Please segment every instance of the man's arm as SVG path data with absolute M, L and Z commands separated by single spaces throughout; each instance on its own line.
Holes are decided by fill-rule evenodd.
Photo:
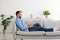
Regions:
M 16 21 L 17 26 L 18 24 L 19 29 L 24 30 L 28 29 L 26 27 L 22 25 L 21 21 L 18 19 Z
M 28 28 L 34 27 L 34 24 L 31 24 L 26 27 Z

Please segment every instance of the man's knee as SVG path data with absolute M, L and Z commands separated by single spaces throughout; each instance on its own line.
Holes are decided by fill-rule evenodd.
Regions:
M 38 23 L 35 23 L 34 25 L 38 26 L 42 26 Z

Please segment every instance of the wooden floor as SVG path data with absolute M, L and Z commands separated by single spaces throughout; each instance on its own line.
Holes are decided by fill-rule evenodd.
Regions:
M 12 34 L 7 34 L 3 35 L 5 34 L 0 34 L 0 40 L 13 40 L 13 38 Z
M 3 35 L 5 34 L 0 34 L 0 40 L 14 40 L 12 34 L 7 34 Z M 26 40 L 60 40 L 60 39 L 23 39 Z M 19 40 L 21 39 L 16 39 Z

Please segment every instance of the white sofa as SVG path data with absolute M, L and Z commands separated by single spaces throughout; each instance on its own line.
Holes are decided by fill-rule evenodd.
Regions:
M 24 32 L 19 30 L 17 31 L 15 23 L 14 24 L 13 29 L 14 27 L 13 31 L 14 29 L 13 34 L 14 40 L 16 38 L 17 40 L 17 38 L 22 40 L 25 39 L 60 39 L 60 31 L 55 31 L 55 30 L 52 32 L 48 32 L 40 31 L 28 32 Z M 51 21 L 46 22 L 48 23 L 45 22 L 44 27 L 45 25 L 47 29 L 47 27 L 49 28 L 52 27 L 50 28 L 54 28 L 55 25 L 56 27 L 56 22 L 54 21 L 55 22 Z M 42 21 L 36 20 L 32 20 L 28 21 L 30 20 L 25 21 L 29 24 L 36 23 L 38 22 L 39 23 L 43 26 L 43 25 Z M 57 23 L 57 24 L 58 25 L 60 22 Z M 54 25 L 53 26 L 53 24 L 54 24 Z
M 45 35 L 44 37 L 45 33 L 44 31 L 39 31 L 29 32 L 25 32 L 18 30 L 18 32 L 15 24 L 14 23 L 13 30 L 13 36 L 14 40 L 19 39 L 23 40 L 24 39 L 45 39 Z

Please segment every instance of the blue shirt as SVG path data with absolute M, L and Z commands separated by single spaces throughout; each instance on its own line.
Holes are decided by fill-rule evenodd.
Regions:
M 22 31 L 26 31 L 27 33 L 28 30 L 27 25 L 22 18 L 16 18 L 16 22 L 15 20 L 16 24 L 16 25 L 18 28 L 19 29 Z

